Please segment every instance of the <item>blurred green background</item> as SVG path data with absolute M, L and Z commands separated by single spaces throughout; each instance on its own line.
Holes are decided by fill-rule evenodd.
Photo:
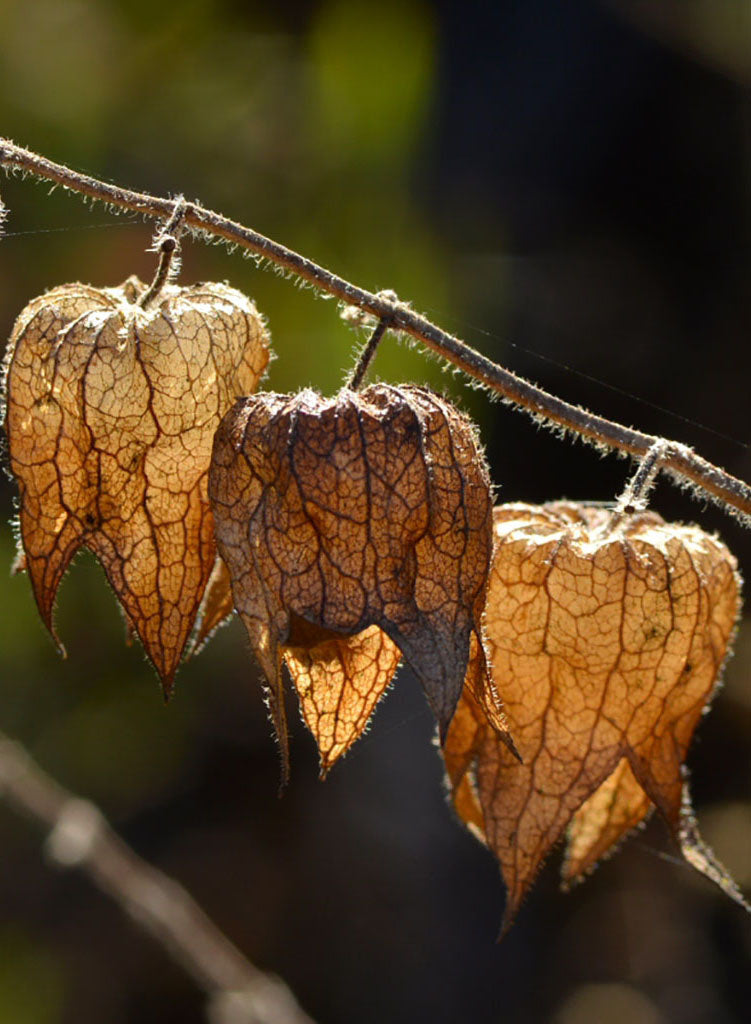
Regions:
M 621 420 L 684 441 L 748 480 L 748 381 L 751 370 L 751 8 L 745 0 L 511 2 L 300 0 L 281 4 L 67 0 L 0 1 L 0 134 L 95 176 L 161 195 L 183 193 L 296 249 L 368 289 L 392 288 L 449 330 L 552 390 Z M 0 728 L 19 738 L 60 782 L 95 800 L 137 851 L 184 883 L 230 937 L 261 967 L 282 974 L 319 1024 L 431 1021 L 684 1024 L 745 1022 L 751 1002 L 751 921 L 673 859 L 659 822 L 653 822 L 582 888 L 561 897 L 550 865 L 507 940 L 494 946 L 503 895 L 492 858 L 455 823 L 444 801 L 431 717 L 414 680 L 402 671 L 369 732 L 324 785 L 318 782 L 312 741 L 299 724 L 294 728 L 292 783 L 277 800 L 278 763 L 247 642 L 235 622 L 182 670 L 168 708 L 139 649 L 126 646 L 114 599 L 93 559 L 81 555 L 61 588 L 57 623 L 70 655 L 61 662 L 39 623 L 23 576 L 0 581 Z M 48 866 L 37 829 L 0 806 L 0 1024 L 204 1020 L 203 998 L 177 967 L 83 878 Z M 0 244 L 0 329 L 7 335 L 19 310 L 37 293 L 70 279 L 105 285 L 152 273 L 151 225 L 15 176 L 0 186 L 10 212 Z M 501 500 L 610 499 L 623 484 L 625 464 L 548 436 L 394 339 L 385 341 L 373 372 L 388 381 L 425 381 L 449 391 L 480 423 Z M 267 387 L 337 389 L 362 337 L 340 321 L 336 305 L 224 248 L 186 242 L 182 280 L 223 279 L 252 295 L 269 320 L 276 352 Z M 747 624 L 712 715 L 703 724 L 689 762 L 703 832 L 742 885 L 751 886 L 751 624 Z M 655 502 L 661 512 L 719 530 L 751 574 L 750 537 L 737 522 L 661 485 Z M 0 534 L 0 564 L 11 565 L 15 543 L 10 523 Z M 14 489 L 6 480 L 0 498 L 10 521 Z

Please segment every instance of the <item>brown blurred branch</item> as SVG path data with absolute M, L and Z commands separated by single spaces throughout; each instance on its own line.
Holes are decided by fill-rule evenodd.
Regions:
M 66 868 L 81 867 L 134 921 L 151 934 L 209 996 L 207 1012 L 211 1024 L 313 1024 L 283 981 L 265 973 L 251 964 L 213 923 L 182 886 L 138 857 L 114 831 L 94 804 L 67 791 L 40 768 L 21 745 L 0 733 L 0 795 L 12 806 L 51 829 L 45 850 L 56 864 Z
M 621 425 L 567 402 L 498 365 L 417 313 L 390 292 L 373 293 L 361 289 L 303 256 L 245 226 L 190 201 L 182 207 L 184 224 L 199 234 L 220 238 L 238 245 L 346 303 L 388 323 L 391 330 L 405 332 L 500 396 L 504 401 L 528 412 L 536 421 L 556 430 L 570 431 L 601 449 L 613 449 L 640 459 L 661 439 Z M 0 164 L 9 170 L 21 170 L 117 208 L 135 211 L 165 221 L 174 215 L 177 200 L 159 198 L 106 183 L 70 169 L 0 138 Z M 700 456 L 683 444 L 670 442 L 669 452 L 660 466 L 682 486 L 691 485 L 737 514 L 747 523 L 751 521 L 751 487 Z

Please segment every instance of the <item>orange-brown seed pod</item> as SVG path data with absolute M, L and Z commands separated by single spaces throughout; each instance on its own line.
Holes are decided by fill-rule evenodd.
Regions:
M 20 490 L 20 532 L 25 564 L 42 619 L 54 635 L 52 616 L 57 588 L 77 549 L 87 546 L 99 559 L 121 603 L 129 626 L 138 634 L 168 693 L 215 559 L 213 522 L 207 495 L 207 478 L 214 430 L 237 396 L 254 390 L 268 363 L 268 336 L 261 317 L 246 296 L 222 284 L 204 284 L 183 288 L 168 284 L 146 309 L 138 303 L 146 287 L 133 277 L 119 287 L 100 289 L 80 284 L 63 285 L 32 301 L 17 318 L 5 363 L 6 426 L 11 467 Z
M 564 880 L 577 880 L 655 807 L 667 823 L 687 860 L 740 901 L 739 891 L 697 836 L 682 767 L 693 732 L 716 686 L 741 606 L 735 558 L 719 540 L 694 527 L 666 523 L 655 513 L 643 512 L 615 519 L 612 510 L 561 502 L 543 506 L 509 505 L 495 509 L 496 548 L 488 586 L 485 622 L 493 679 L 505 703 L 510 728 L 523 763 L 515 760 L 493 734 L 471 694 L 464 694 L 448 735 L 444 755 L 457 812 L 497 855 L 508 890 L 506 925 L 510 923 L 549 851 L 568 827 Z

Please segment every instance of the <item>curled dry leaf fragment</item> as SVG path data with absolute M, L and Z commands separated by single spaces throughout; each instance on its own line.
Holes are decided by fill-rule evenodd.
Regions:
M 505 726 L 488 672 L 479 628 L 492 547 L 492 507 L 487 472 L 470 422 L 440 397 L 422 388 L 376 385 L 359 394 L 346 389 L 330 400 L 308 391 L 295 395 L 262 394 L 239 401 L 223 420 L 216 437 L 209 483 L 219 550 L 229 570 L 236 604 L 266 677 L 271 714 L 287 765 L 281 662 L 285 658 L 299 695 L 305 720 L 318 741 L 323 771 L 362 733 L 374 705 L 390 681 L 402 653 L 420 680 L 443 734 L 452 716 L 467 672 L 471 643 L 480 683 L 475 687 L 496 727 Z
M 717 683 L 739 612 L 739 581 L 735 560 L 721 542 L 694 527 L 667 524 L 654 513 L 641 512 L 614 524 L 610 510 L 560 502 L 545 506 L 509 505 L 495 509 L 496 548 L 489 584 L 485 623 L 494 681 L 506 705 L 509 726 L 524 763 L 517 763 L 488 727 L 473 695 L 464 692 L 443 750 L 456 811 L 497 855 L 508 891 L 505 926 L 510 924 L 548 852 L 568 827 L 564 881 L 578 880 L 656 806 L 686 859 L 741 903 L 739 890 L 697 836 L 682 765 L 693 733 Z
M 133 277 L 119 287 L 100 289 L 80 284 L 63 285 L 32 301 L 17 318 L 5 363 L 6 421 L 11 467 L 20 489 L 20 526 L 25 562 L 41 617 L 54 636 L 52 617 L 56 591 L 66 569 L 79 547 L 87 547 L 98 557 L 123 607 L 129 627 L 135 630 L 169 691 L 215 559 L 213 522 L 207 495 L 207 479 L 214 429 L 237 396 L 254 390 L 268 362 L 268 336 L 254 305 L 238 291 L 217 283 L 182 288 L 169 285 L 147 310 L 137 304 L 146 287 Z

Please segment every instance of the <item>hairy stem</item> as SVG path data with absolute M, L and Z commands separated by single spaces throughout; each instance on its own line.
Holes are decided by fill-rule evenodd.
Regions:
M 570 430 L 589 443 L 641 458 L 661 439 L 627 427 L 570 404 L 493 362 L 456 337 L 449 334 L 388 293 L 373 294 L 349 282 L 303 256 L 245 226 L 194 203 L 186 202 L 183 211 L 184 224 L 200 233 L 222 238 L 263 258 L 329 294 L 380 319 L 388 318 L 391 329 L 404 332 L 493 391 L 508 403 L 526 410 L 530 415 L 554 429 Z M 164 220 L 174 212 L 174 201 L 119 187 L 82 174 L 0 138 L 0 164 L 9 170 L 17 169 L 115 207 Z M 751 486 L 709 462 L 685 446 L 671 443 L 661 467 L 681 483 L 693 484 L 711 498 L 737 512 L 743 520 L 751 520 Z
M 379 320 L 362 350 L 346 385 L 352 391 L 358 390 L 375 356 L 378 347 L 389 324 L 389 319 L 385 317 Z
M 145 309 L 154 303 L 159 297 L 164 287 L 179 270 L 179 238 L 183 228 L 183 222 L 186 203 L 183 195 L 176 198 L 172 214 L 162 230 L 158 231 L 154 241 L 153 250 L 159 253 L 159 260 L 157 269 L 153 280 L 141 297 L 138 304 Z
M 182 886 L 138 857 L 112 829 L 94 803 L 75 796 L 44 772 L 21 745 L 0 732 L 0 798 L 50 829 L 46 846 L 49 857 L 61 867 L 81 867 L 104 892 L 108 893 L 132 919 L 153 936 L 209 996 L 208 1016 L 214 1024 L 313 1024 L 283 982 L 252 965 L 206 915 Z
M 671 443 L 661 439 L 654 444 L 641 461 L 637 469 L 618 500 L 617 507 L 621 513 L 628 514 L 646 507 L 648 497 L 655 484 L 660 470 L 670 452 Z
M 159 244 L 159 261 L 155 275 L 150 285 L 138 301 L 138 305 L 146 309 L 156 301 L 172 275 L 173 264 L 177 250 L 177 242 L 172 236 L 166 236 Z

